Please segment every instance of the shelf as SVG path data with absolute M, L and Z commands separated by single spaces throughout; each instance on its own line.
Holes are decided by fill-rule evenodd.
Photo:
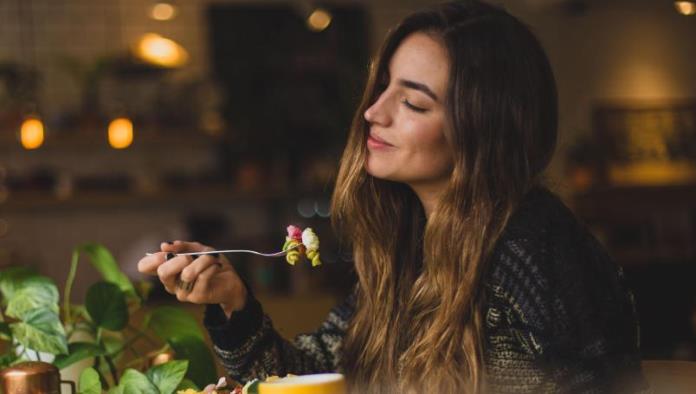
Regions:
M 60 209 L 83 209 L 102 208 L 135 207 L 145 208 L 152 207 L 176 207 L 184 205 L 188 207 L 201 207 L 218 205 L 226 205 L 243 202 L 247 203 L 254 202 L 268 203 L 281 198 L 277 196 L 289 197 L 278 191 L 250 192 L 238 192 L 229 187 L 216 186 L 212 187 L 183 188 L 179 190 L 171 189 L 163 190 L 150 194 L 89 192 L 77 193 L 66 199 L 60 199 L 50 192 L 22 192 L 10 193 L 9 197 L 5 202 L 0 204 L 0 210 L 21 211 L 33 211 L 37 209 L 55 210 Z
M 39 154 L 47 152 L 60 152 L 80 150 L 97 150 L 126 152 L 133 149 L 146 148 L 198 147 L 206 147 L 213 143 L 219 142 L 221 138 L 213 137 L 198 131 L 186 132 L 179 131 L 170 133 L 135 129 L 133 143 L 129 148 L 118 150 L 111 148 L 108 143 L 106 129 L 91 132 L 57 133 L 47 133 L 44 143 L 40 148 L 33 150 L 25 150 L 14 133 L 0 134 L 0 153 L 24 152 L 30 154 Z

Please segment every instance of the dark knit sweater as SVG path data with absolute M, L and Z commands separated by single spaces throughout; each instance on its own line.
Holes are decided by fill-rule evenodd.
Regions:
M 554 392 L 636 392 L 645 387 L 640 369 L 638 325 L 632 296 L 625 285 L 622 273 L 599 243 L 554 194 L 543 188 L 536 188 L 527 194 L 514 213 L 495 247 L 485 279 L 485 355 L 487 391 L 525 393 Z M 317 332 L 297 336 L 292 342 L 282 339 L 253 296 L 248 299 L 245 309 L 226 318 L 219 306 L 208 305 L 204 322 L 214 343 L 214 349 L 230 376 L 240 381 L 272 375 L 305 374 L 340 370 L 341 344 L 355 307 L 355 297 L 351 296 L 332 310 Z

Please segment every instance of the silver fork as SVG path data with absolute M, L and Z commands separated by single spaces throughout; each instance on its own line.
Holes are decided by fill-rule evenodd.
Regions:
M 253 254 L 266 257 L 281 257 L 285 256 L 288 252 L 298 247 L 299 244 L 291 247 L 286 250 L 273 253 L 264 253 L 252 250 L 239 249 L 221 250 L 216 250 L 200 252 L 174 253 L 175 256 L 196 256 L 212 254 L 239 253 L 244 253 Z M 146 253 L 147 256 L 152 255 L 156 253 Z

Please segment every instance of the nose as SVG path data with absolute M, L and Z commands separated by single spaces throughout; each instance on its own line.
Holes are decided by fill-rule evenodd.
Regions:
M 384 127 L 389 125 L 392 120 L 391 116 L 389 112 L 388 100 L 386 95 L 383 92 L 372 105 L 366 109 L 364 113 L 364 117 L 367 122 L 371 124 L 377 124 Z

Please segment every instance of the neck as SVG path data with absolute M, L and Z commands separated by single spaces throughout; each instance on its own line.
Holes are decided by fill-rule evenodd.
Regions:
M 447 180 L 440 181 L 421 184 L 409 184 L 409 185 L 419 199 L 424 209 L 426 219 L 429 219 L 430 215 L 434 209 L 439 199 L 447 184 Z

